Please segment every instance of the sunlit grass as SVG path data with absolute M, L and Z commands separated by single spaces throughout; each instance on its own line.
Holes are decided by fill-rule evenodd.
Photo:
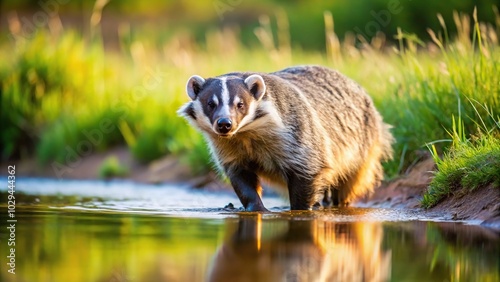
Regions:
M 491 116 L 487 118 L 493 121 L 497 125 L 490 129 L 484 126 L 487 123 L 478 124 L 478 130 L 476 134 L 469 137 L 464 128 L 464 124 L 459 117 L 458 120 L 452 119 L 453 123 L 450 134 L 452 145 L 447 153 L 441 159 L 433 145 L 431 145 L 433 156 L 438 169 L 431 183 L 423 197 L 422 206 L 428 208 L 433 206 L 446 197 L 456 193 L 460 193 L 464 194 L 475 189 L 490 185 L 500 190 L 500 117 Z M 485 121 L 480 116 L 478 120 Z M 490 112 L 485 106 L 487 112 Z
M 417 46 L 422 43 L 409 34 L 399 33 L 400 47 L 399 52 L 404 66 L 400 69 L 403 77 L 398 88 L 393 95 L 387 95 L 383 101 L 383 114 L 394 127 L 393 131 L 397 140 L 395 145 L 396 153 L 400 153 L 401 165 L 399 171 L 407 164 L 415 159 L 414 152 L 420 148 L 426 150 L 423 142 L 428 142 L 448 138 L 446 131 L 452 127 L 451 116 L 463 116 L 464 127 L 467 132 L 474 132 L 478 118 L 487 116 L 486 111 L 481 108 L 477 114 L 473 105 L 466 101 L 471 100 L 479 101 L 495 110 L 500 108 L 500 77 L 496 74 L 500 73 L 500 50 L 495 31 L 491 28 L 475 29 L 469 34 L 459 34 L 456 41 L 448 41 L 445 36 L 447 28 L 444 22 L 440 32 L 429 31 L 434 43 L 427 53 L 418 52 Z M 469 16 L 456 14 L 457 25 L 470 25 Z M 489 128 L 495 125 L 490 119 L 485 119 Z M 477 38 L 483 38 L 480 43 Z
M 122 177 L 126 176 L 129 172 L 128 168 L 122 165 L 117 157 L 113 156 L 111 156 L 104 160 L 99 169 L 99 177 L 103 178 Z

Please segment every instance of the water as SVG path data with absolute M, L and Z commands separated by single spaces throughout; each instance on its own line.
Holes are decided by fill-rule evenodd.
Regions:
M 125 182 L 65 181 L 23 179 L 18 181 L 16 190 L 15 275 L 8 273 L 7 258 L 9 254 L 5 189 L 2 189 L 0 223 L 0 281 L 500 281 L 499 265 L 500 233 L 474 225 L 440 221 L 422 212 L 384 209 L 350 208 L 305 212 L 289 212 L 285 202 L 277 197 L 266 197 L 264 204 L 274 212 L 265 214 L 237 212 L 222 208 L 230 202 L 240 205 L 233 193 L 196 191 L 180 186 L 159 186 L 139 185 Z

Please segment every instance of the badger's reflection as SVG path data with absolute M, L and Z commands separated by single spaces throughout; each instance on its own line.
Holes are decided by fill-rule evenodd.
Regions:
M 278 220 L 268 219 L 262 221 L 261 215 L 240 216 L 238 223 L 228 224 L 236 229 L 219 248 L 213 260 L 209 275 L 209 281 L 384 281 L 390 279 L 390 253 L 381 249 L 382 239 L 382 228 L 379 223 L 337 223 L 318 220 Z

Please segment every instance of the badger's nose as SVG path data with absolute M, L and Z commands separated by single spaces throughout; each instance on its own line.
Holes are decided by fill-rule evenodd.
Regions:
M 231 129 L 232 127 L 232 123 L 230 119 L 228 118 L 220 118 L 217 122 L 217 126 L 220 133 L 224 134 L 228 133 Z

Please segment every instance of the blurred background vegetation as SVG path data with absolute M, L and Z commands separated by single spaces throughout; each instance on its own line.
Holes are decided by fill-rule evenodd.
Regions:
M 263 15 L 273 15 L 278 11 L 286 13 L 288 18 L 291 43 L 292 47 L 310 50 L 325 50 L 323 11 L 330 11 L 335 21 L 335 31 L 342 39 L 346 33 L 360 33 L 368 40 L 379 32 L 386 34 L 390 40 L 394 40 L 393 36 L 399 27 L 405 32 L 414 34 L 420 38 L 429 39 L 427 28 L 435 30 L 440 27 L 436 14 L 440 13 L 445 22 L 453 23 L 453 11 L 469 13 L 477 6 L 479 19 L 484 22 L 494 23 L 495 15 L 492 6 L 498 2 L 494 0 L 473 1 L 469 0 L 431 1 L 391 0 L 339 0 L 335 1 L 315 0 L 257 0 L 253 1 L 243 0 L 208 0 L 199 1 L 177 0 L 155 0 L 142 2 L 129 0 L 119 1 L 97 1 L 106 6 L 102 11 L 101 24 L 104 35 L 103 39 L 111 46 L 115 47 L 119 40 L 119 29 L 128 27 L 133 40 L 146 38 L 159 46 L 181 33 L 189 34 L 198 44 L 205 45 L 207 32 L 227 27 L 236 27 L 239 32 L 239 39 L 244 46 L 255 47 L 260 45 L 254 34 L 254 29 L 259 26 L 259 18 Z M 94 9 L 95 0 L 2 0 L 1 4 L 3 24 L 5 25 L 6 15 L 14 10 L 30 19 L 32 14 L 41 11 L 57 11 L 64 26 L 73 27 L 85 34 L 90 33 L 90 18 Z M 456 26 L 450 25 L 450 34 L 456 34 Z M 276 28 L 274 22 L 272 28 Z
M 498 130 L 500 100 L 499 55 L 500 16 L 494 0 L 432 2 L 397 0 L 381 1 L 278 1 L 213 0 L 207 1 L 70 1 L 66 0 L 16 1 L 0 1 L 0 79 L 1 117 L 0 136 L 2 161 L 33 158 L 55 170 L 74 165 L 78 159 L 113 147 L 126 145 L 137 161 L 147 163 L 166 155 L 176 155 L 199 175 L 211 170 L 208 152 L 200 135 L 175 114 L 178 107 L 188 99 L 184 93 L 185 82 L 190 75 L 212 76 L 231 71 L 273 71 L 295 64 L 320 64 L 338 69 L 357 81 L 368 90 L 387 122 L 394 125 L 393 132 L 397 140 L 394 161 L 385 165 L 390 176 L 403 172 L 419 158 L 427 143 L 434 141 L 438 151 L 451 145 L 449 131 L 452 127 L 452 116 L 461 116 L 467 134 L 477 134 L 478 123 L 483 122 L 485 131 Z

